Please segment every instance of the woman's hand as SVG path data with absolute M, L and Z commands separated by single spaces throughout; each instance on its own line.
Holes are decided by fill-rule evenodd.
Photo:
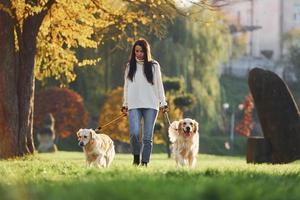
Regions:
M 128 115 L 128 107 L 126 106 L 122 106 L 121 111 L 123 114 Z
M 169 111 L 169 109 L 167 105 L 160 107 L 160 111 L 163 113 L 165 113 Z

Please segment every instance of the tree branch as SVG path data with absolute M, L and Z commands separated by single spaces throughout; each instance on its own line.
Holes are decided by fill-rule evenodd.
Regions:
M 13 13 L 12 13 L 10 8 L 1 3 L 0 4 L 0 11 L 4 11 L 5 12 L 10 16 L 13 18 L 14 17 Z

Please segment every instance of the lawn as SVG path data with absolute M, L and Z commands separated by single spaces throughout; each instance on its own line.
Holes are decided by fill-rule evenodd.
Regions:
M 142 200 L 152 199 L 156 200 L 161 199 L 182 199 L 225 200 L 250 199 L 248 200 L 261 199 L 296 200 L 300 199 L 300 161 L 284 165 L 258 165 L 246 164 L 245 158 L 206 155 L 200 154 L 197 167 L 193 169 L 182 168 L 176 169 L 174 160 L 168 159 L 165 154 L 154 154 L 150 166 L 146 168 L 142 167 L 135 167 L 131 165 L 131 156 L 126 154 L 118 154 L 110 169 L 85 169 L 84 157 L 83 153 L 75 152 L 59 152 L 52 154 L 39 154 L 21 159 L 5 161 L 0 161 L 0 200 L 27 200 L 31 199 L 42 200 L 52 199 L 55 200 L 82 199 L 86 200 L 93 199 L 128 199 L 133 200 L 137 199 Z

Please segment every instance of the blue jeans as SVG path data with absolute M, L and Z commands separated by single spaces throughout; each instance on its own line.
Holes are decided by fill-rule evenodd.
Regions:
M 150 159 L 150 155 L 152 151 L 153 141 L 152 142 L 155 122 L 157 117 L 158 111 L 154 109 L 139 108 L 137 109 L 133 109 L 129 110 L 129 118 L 128 116 L 129 121 L 130 137 L 130 142 L 132 150 L 133 155 L 138 155 L 142 154 L 142 160 L 140 161 L 148 163 Z M 139 137 L 139 135 L 141 127 L 141 121 L 142 117 L 144 121 L 143 134 L 143 138 L 142 149 L 141 147 L 141 143 Z

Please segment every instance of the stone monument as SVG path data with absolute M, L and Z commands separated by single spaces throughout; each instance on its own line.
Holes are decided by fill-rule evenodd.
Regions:
M 43 127 L 41 128 L 40 129 L 37 134 L 37 138 L 39 143 L 38 146 L 38 151 L 39 153 L 48 152 L 56 152 L 57 150 L 57 148 L 55 144 L 55 136 L 54 125 L 55 121 L 53 115 L 50 113 L 46 115 L 43 123 Z
M 248 147 L 247 162 L 270 162 L 274 164 L 287 163 L 294 161 L 300 158 L 300 124 L 298 107 L 288 87 L 280 77 L 271 71 L 265 70 L 258 68 L 254 68 L 249 73 L 248 84 L 253 97 L 258 116 L 263 132 L 264 138 L 258 138 L 257 143 L 255 138 L 249 138 L 248 145 L 254 144 L 255 143 L 258 147 L 252 146 L 252 149 Z M 262 153 L 264 154 L 265 158 L 253 155 L 253 153 L 261 153 L 259 149 L 262 149 Z M 256 157 L 260 157 L 260 161 L 254 159 Z

